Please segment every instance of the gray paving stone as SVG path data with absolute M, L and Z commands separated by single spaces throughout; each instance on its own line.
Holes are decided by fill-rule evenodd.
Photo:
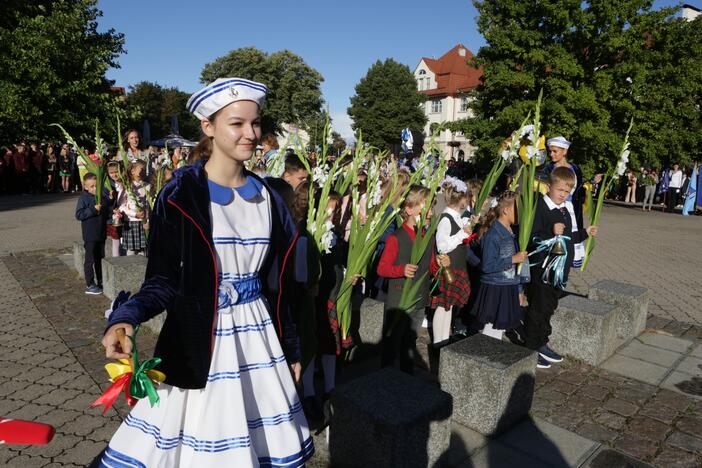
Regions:
M 637 339 L 643 343 L 663 349 L 680 353 L 685 353 L 693 345 L 690 341 L 683 339 L 655 333 L 646 332 L 640 335 Z
M 544 468 L 544 463 L 539 459 L 533 458 L 522 452 L 496 442 L 492 442 L 479 450 L 476 454 L 459 466 L 459 468 L 484 468 L 507 467 L 534 468 Z M 552 451 L 558 450 L 552 447 Z
M 550 466 L 578 466 L 591 456 L 600 444 L 554 425 L 544 420 L 536 419 L 522 422 L 511 430 L 498 438 L 500 443 L 525 453 L 531 458 L 537 459 Z
M 690 353 L 690 355 L 697 357 L 702 358 L 702 345 L 697 345 Z
M 702 399 L 702 378 L 685 373 L 676 371 L 671 373 L 661 384 L 661 387 L 680 393 L 682 393 L 696 399 Z
M 675 352 L 662 349 L 657 347 L 644 344 L 638 341 L 634 340 L 617 352 L 617 354 L 641 360 L 662 366 L 670 367 L 678 361 L 683 355 Z
M 454 422 L 451 426 L 451 436 L 449 449 L 444 458 L 444 462 L 449 466 L 458 466 L 483 447 L 490 443 L 490 439 L 476 431 Z
M 658 385 L 670 370 L 668 368 L 617 354 L 610 358 L 602 364 L 602 368 L 612 372 L 617 373 L 635 379 L 654 385 Z
M 687 373 L 693 375 L 702 376 L 702 358 L 690 357 L 686 357 L 677 365 L 675 371 Z

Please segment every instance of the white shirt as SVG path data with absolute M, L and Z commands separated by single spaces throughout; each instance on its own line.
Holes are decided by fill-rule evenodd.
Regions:
M 669 185 L 670 188 L 681 188 L 683 183 L 683 174 L 681 170 L 679 170 L 672 173 Z
M 461 244 L 469 235 L 463 230 L 464 222 L 459 213 L 451 208 L 447 207 L 443 210 L 442 214 L 448 214 L 461 229 L 457 233 L 452 236 L 451 233 L 451 223 L 449 219 L 442 217 L 437 227 L 436 236 L 436 241 L 437 249 L 440 253 L 445 254 L 451 252 Z

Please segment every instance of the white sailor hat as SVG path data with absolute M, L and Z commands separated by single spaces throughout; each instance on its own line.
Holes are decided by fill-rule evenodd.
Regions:
M 556 136 L 558 137 L 551 138 L 547 140 L 547 146 L 553 146 L 568 149 L 571 144 L 571 143 L 562 136 Z
M 265 102 L 267 91 L 267 87 L 260 83 L 240 78 L 219 78 L 195 93 L 190 97 L 186 105 L 188 111 L 192 113 L 202 120 L 207 119 L 219 110 L 231 103 L 236 101 L 247 100 L 256 102 L 260 108 Z

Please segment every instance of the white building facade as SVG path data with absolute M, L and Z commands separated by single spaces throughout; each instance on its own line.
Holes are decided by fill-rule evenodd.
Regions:
M 468 93 L 477 86 L 482 75 L 481 70 L 468 66 L 468 61 L 472 56 L 471 52 L 460 43 L 439 59 L 422 58 L 414 71 L 414 75 L 417 82 L 418 90 L 427 96 L 427 100 L 424 104 L 424 111 L 428 121 L 423 130 L 425 137 L 425 147 L 432 135 L 431 128 L 432 124 L 439 124 L 466 119 L 474 116 L 469 108 L 470 97 Z M 442 130 L 438 136 L 437 143 L 444 154 L 448 157 L 471 159 L 475 149 L 461 132 L 453 132 L 449 130 Z

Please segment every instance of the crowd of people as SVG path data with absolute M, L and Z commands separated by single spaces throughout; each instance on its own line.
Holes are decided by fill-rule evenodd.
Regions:
M 536 350 L 540 369 L 564 360 L 549 344 L 550 320 L 563 293 L 571 266 L 578 266 L 584 254 L 583 241 L 597 234 L 597 227 L 583 225 L 584 180 L 578 167 L 567 160 L 570 143 L 563 136 L 548 139 L 550 161 L 542 166 L 544 193 L 538 197 L 528 248 L 518 248 L 519 217 L 516 192 L 498 187 L 485 202 L 477 206 L 481 183 L 474 174 L 446 175 L 437 194 L 414 175 L 438 170 L 434 163 L 422 166 L 411 154 L 382 161 L 377 188 L 369 185 L 375 161 L 361 165 L 344 193 L 321 189 L 323 176 L 334 164 L 335 158 L 281 153 L 267 137 L 261 149 L 259 109 L 265 98 L 265 86 L 244 80 L 219 79 L 192 97 L 188 107 L 201 119 L 205 136 L 188 161 L 150 202 L 146 162 L 135 154 L 137 144 L 127 149 L 131 161 L 126 169 L 111 163 L 103 203 L 98 203 L 94 174 L 83 175 L 84 189 L 75 214 L 82 221 L 86 253 L 86 293 L 96 293 L 100 284 L 100 261 L 106 237 L 112 237 L 114 254 L 148 252 L 147 274 L 141 290 L 124 303 L 114 304 L 103 341 L 108 357 L 127 358 L 133 345 L 119 338 L 118 329 L 131 336 L 138 325 L 166 309 L 167 314 L 156 351 L 167 379 L 157 389 L 159 406 L 141 399 L 114 436 L 102 461 L 133 460 L 149 465 L 186 463 L 210 466 L 235 460 L 292 461 L 300 467 L 313 451 L 307 420 L 325 420 L 325 402 L 334 388 L 340 352 L 353 346 L 353 338 L 341 337 L 337 301 L 347 280 L 353 289 L 353 307 L 357 310 L 365 296 L 385 302 L 380 364 L 414 373 L 418 328 L 426 324 L 435 350 L 471 333 L 481 333 Z M 373 204 L 388 200 L 383 219 L 388 221 L 364 275 L 346 276 L 352 226 L 365 225 Z M 322 210 L 329 242 L 319 249 L 308 216 L 312 207 Z M 417 301 L 407 307 L 403 292 L 409 278 L 418 280 Z M 427 244 L 420 242 L 435 224 L 436 230 Z M 124 136 L 128 144 L 139 137 L 132 130 Z M 216 442 L 245 439 L 245 445 Z M 117 212 L 127 217 L 117 228 Z M 315 373 L 321 374 L 322 386 L 315 385 Z M 353 156 L 347 155 L 341 164 L 352 164 Z
M 16 194 L 77 193 L 83 189 L 83 177 L 87 172 L 86 163 L 79 155 L 79 148 L 74 148 L 69 142 L 30 143 L 20 142 L 7 146 L 0 147 L 0 195 Z M 168 149 L 152 146 L 142 149 L 138 132 L 134 130 L 130 132 L 132 140 L 122 142 L 131 159 L 137 156 L 146 162 L 146 174 L 149 176 L 166 161 L 172 167 L 179 167 L 187 158 L 188 148 L 174 148 Z M 118 152 L 114 149 L 106 155 L 108 161 L 122 162 Z M 80 148 L 91 159 L 98 161 L 94 147 Z
M 627 171 L 619 180 L 609 195 L 611 199 L 631 204 L 642 203 L 642 211 L 650 211 L 655 204 L 659 204 L 666 211 L 671 213 L 682 208 L 693 176 L 693 168 L 682 168 L 676 163 L 670 168 L 664 169 L 661 173 L 655 168 L 641 167 L 638 171 L 632 170 Z

